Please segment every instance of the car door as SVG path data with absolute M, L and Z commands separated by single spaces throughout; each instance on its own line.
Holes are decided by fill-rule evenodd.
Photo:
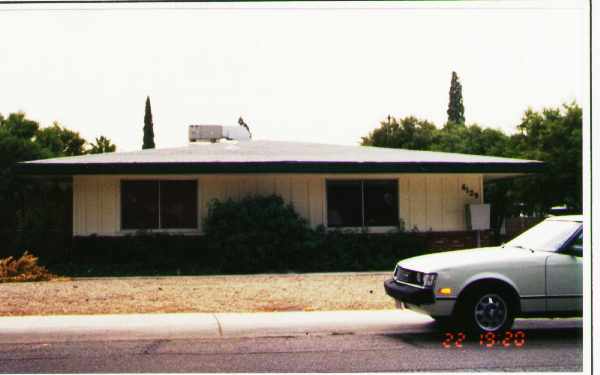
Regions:
M 555 312 L 576 313 L 582 311 L 583 295 L 582 267 L 583 243 L 583 234 L 581 231 L 571 243 L 562 250 L 549 256 L 546 260 L 546 304 L 548 312 Z

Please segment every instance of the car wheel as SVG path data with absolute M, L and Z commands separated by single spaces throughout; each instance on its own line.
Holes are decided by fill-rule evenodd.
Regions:
M 460 313 L 463 324 L 467 330 L 478 333 L 493 332 L 503 332 L 511 328 L 514 321 L 515 309 L 509 294 L 499 290 L 486 289 L 471 294 L 467 297 L 462 305 Z

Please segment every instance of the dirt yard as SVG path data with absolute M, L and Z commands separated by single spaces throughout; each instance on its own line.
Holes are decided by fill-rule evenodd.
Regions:
M 152 277 L 84 278 L 65 281 L 10 283 L 0 284 L 0 295 L 3 301 L 0 307 L 0 316 L 19 315 L 82 314 L 198 312 L 245 312 L 388 309 L 394 307 L 393 300 L 386 295 L 383 289 L 383 281 L 392 275 L 387 273 L 358 273 L 267 275 Z

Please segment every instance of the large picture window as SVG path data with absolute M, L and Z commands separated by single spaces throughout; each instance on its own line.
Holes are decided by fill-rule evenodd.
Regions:
M 121 217 L 122 229 L 197 229 L 197 182 L 188 180 L 138 181 L 121 181 Z
M 332 180 L 327 182 L 327 205 L 328 227 L 390 226 L 398 226 L 398 184 L 396 180 Z

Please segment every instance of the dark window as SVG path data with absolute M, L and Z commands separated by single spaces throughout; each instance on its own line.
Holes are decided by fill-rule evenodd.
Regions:
M 328 220 L 328 226 L 332 227 L 351 226 L 362 226 L 362 194 L 360 181 L 327 181 L 327 198 Z
M 122 229 L 149 229 L 158 228 L 159 223 L 158 216 L 158 193 L 159 185 L 157 181 L 123 181 L 121 184 L 121 193 Z
M 161 228 L 197 228 L 197 185 L 196 181 L 160 181 L 160 209 L 161 221 L 160 219 Z
M 121 181 L 121 229 L 160 229 L 179 228 L 184 229 L 197 228 L 197 181 Z
M 365 222 L 367 226 L 394 226 L 398 225 L 398 182 L 393 180 L 387 181 L 363 181 L 364 197 L 364 210 Z
M 327 204 L 328 226 L 333 227 L 387 226 L 393 226 L 398 225 L 398 185 L 396 180 L 368 180 L 360 181 L 338 180 L 327 182 Z

